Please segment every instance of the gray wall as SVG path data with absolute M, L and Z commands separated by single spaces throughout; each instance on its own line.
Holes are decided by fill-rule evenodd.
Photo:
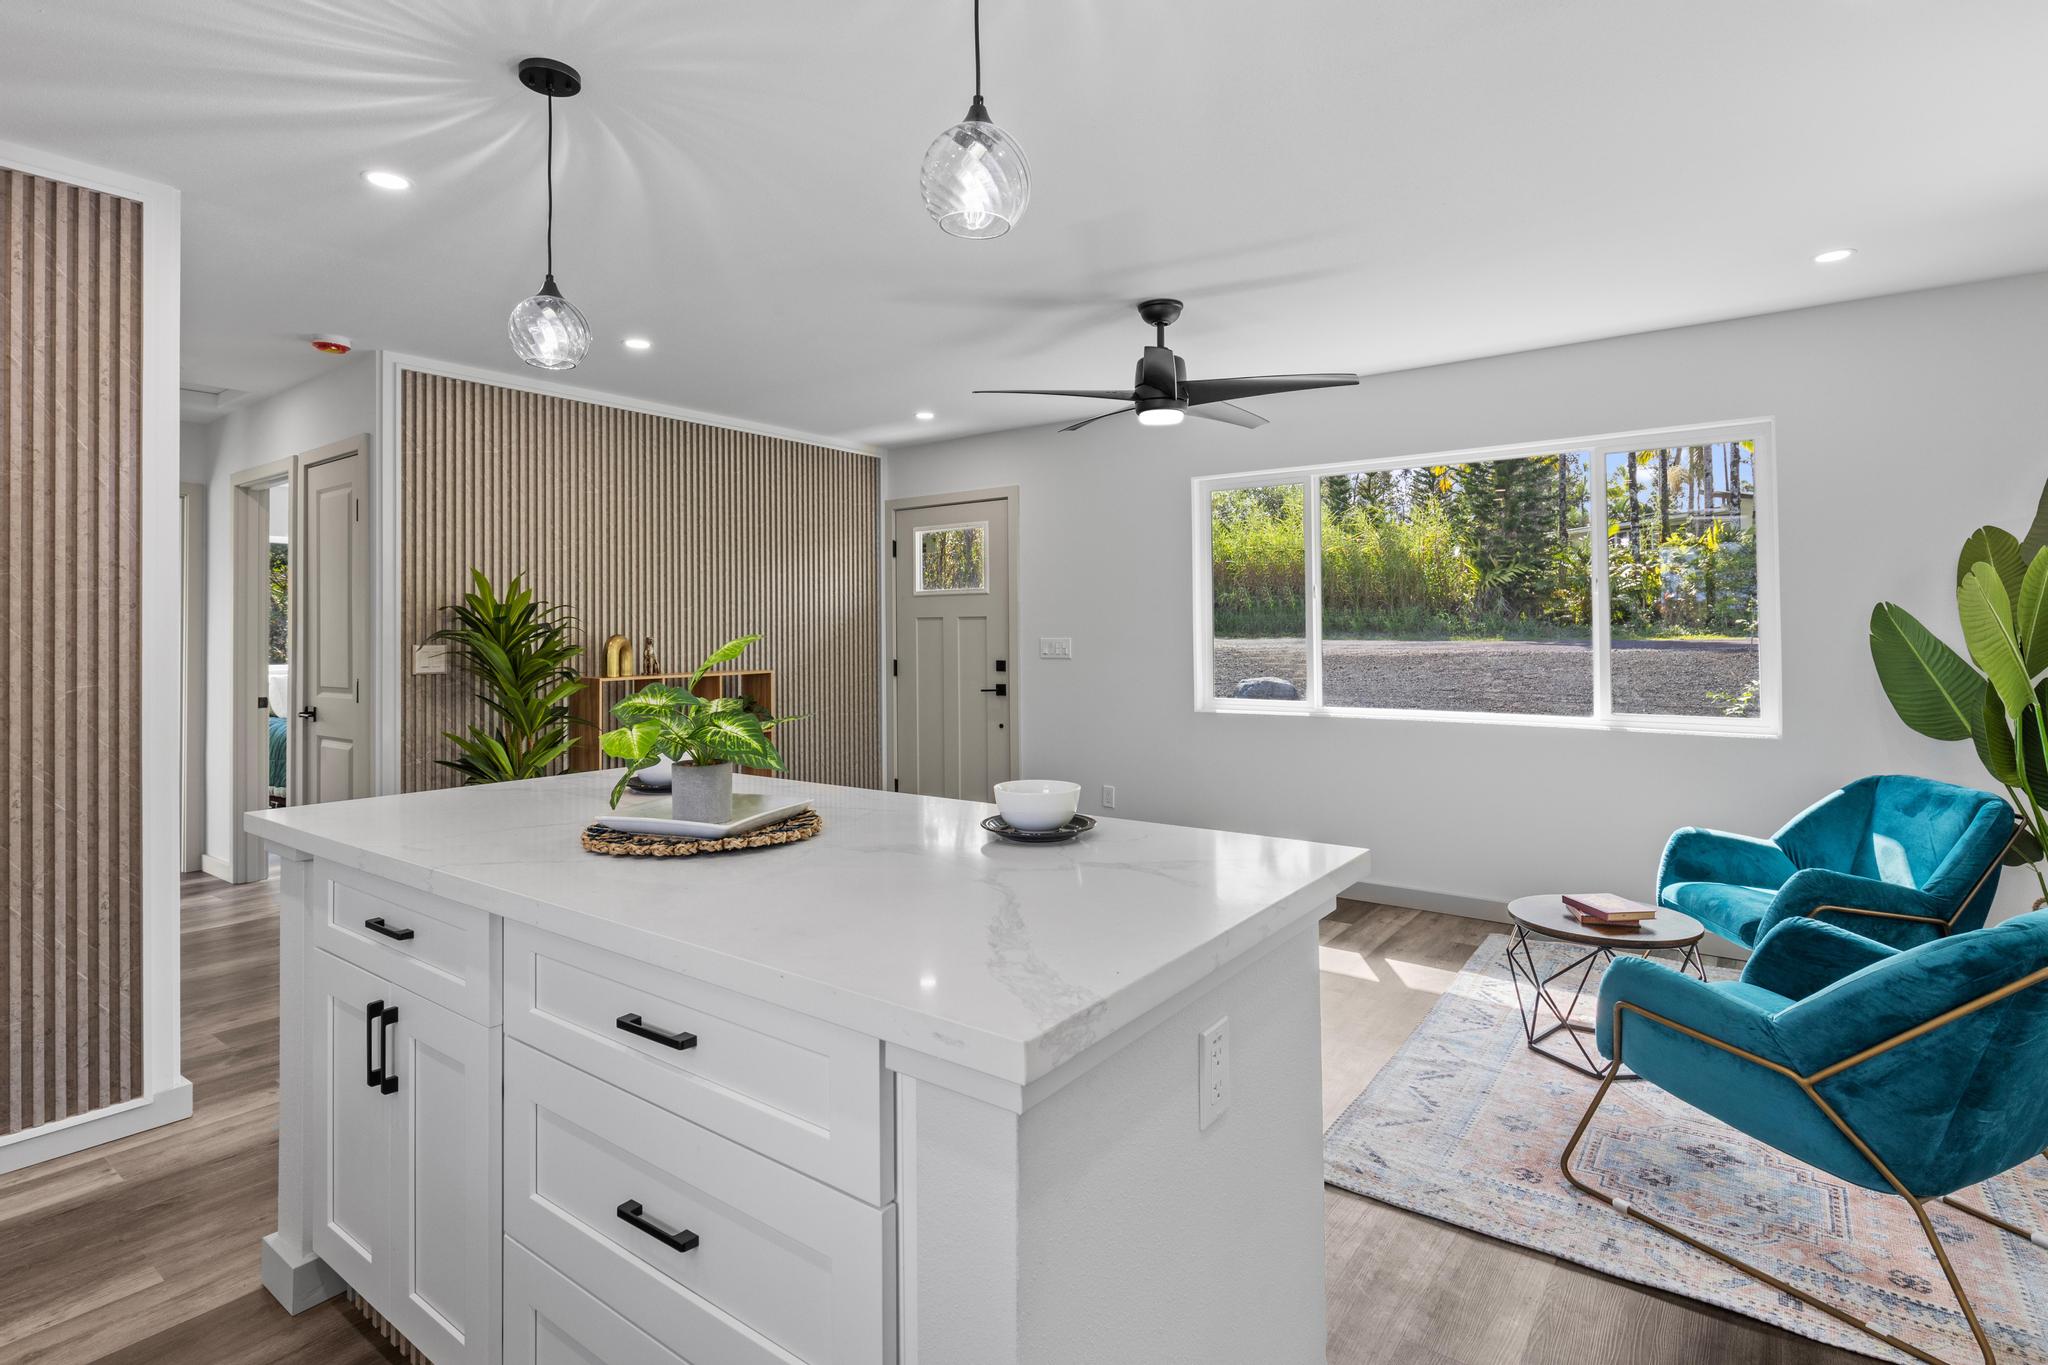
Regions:
M 1080 780 L 1092 811 L 1104 782 L 1119 787 L 1119 816 L 1363 844 L 1374 850 L 1376 884 L 1488 903 L 1543 889 L 1652 890 L 1657 856 L 1670 829 L 1689 822 L 1766 833 L 1818 795 L 1861 773 L 1907 770 L 1985 786 L 1970 747 L 1923 740 L 1895 719 L 1872 673 L 1865 636 L 1871 604 L 1897 600 L 1956 643 L 1953 560 L 1963 536 L 1986 521 L 2024 529 L 2047 474 L 2048 275 L 2036 275 L 1371 377 L 1355 390 L 1276 397 L 1252 405 L 1273 420 L 1258 432 L 1204 422 L 1151 430 L 1120 418 L 1065 436 L 1045 427 L 890 451 L 883 475 L 888 498 L 1012 484 L 1021 486 L 1017 700 L 1025 774 Z M 1190 476 L 1425 453 L 1744 417 L 1777 419 L 1785 734 L 1773 739 L 1392 719 L 1202 714 L 1192 708 Z M 1040 635 L 1074 636 L 1072 662 L 1037 659 Z M 2032 878 L 2006 877 L 2000 912 L 2024 909 Z M 990 375 L 990 381 L 1110 382 L 1112 375 Z

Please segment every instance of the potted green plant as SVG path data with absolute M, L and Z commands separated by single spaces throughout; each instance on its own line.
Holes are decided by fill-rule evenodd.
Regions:
M 682 687 L 653 683 L 631 694 L 613 706 L 613 714 L 623 725 L 600 736 L 602 752 L 627 763 L 610 796 L 615 809 L 631 776 L 664 760 L 671 764 L 671 812 L 675 819 L 724 824 L 732 814 L 732 775 L 734 764 L 780 771 L 786 766 L 769 733 L 778 725 L 797 718 L 761 715 L 743 697 L 698 697 L 692 689 L 711 669 L 735 659 L 761 637 L 753 634 L 730 641 L 707 655 Z
M 2030 865 L 2048 903 L 2048 876 L 2043 870 L 2044 813 L 2048 813 L 2048 551 L 2048 487 L 2044 487 L 2032 526 L 2023 540 L 1994 525 L 1982 527 L 1965 540 L 1957 565 L 1957 603 L 1962 633 L 1970 658 L 1968 662 L 1901 607 L 1879 602 L 1870 619 L 1870 647 L 1879 678 L 1899 717 L 1918 732 L 1942 740 L 1971 739 L 1985 768 L 2001 784 L 2024 822 L 2005 857 L 2007 866 Z
M 460 756 L 436 762 L 461 774 L 465 786 L 544 776 L 570 746 L 568 699 L 583 688 L 574 665 L 583 652 L 574 639 L 574 622 L 564 607 L 537 600 L 516 574 L 501 597 L 482 570 L 472 570 L 473 587 L 451 611 L 457 624 L 437 631 L 430 639 L 452 643 L 457 664 L 476 681 L 478 696 L 496 719 L 491 729 L 472 723 L 464 734 L 443 732 Z

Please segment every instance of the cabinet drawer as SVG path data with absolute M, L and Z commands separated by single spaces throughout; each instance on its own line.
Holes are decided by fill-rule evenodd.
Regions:
M 506 1032 L 637 1096 L 879 1206 L 892 1198 L 889 1128 L 893 1106 L 884 1102 L 887 1083 L 877 1039 L 519 924 L 505 927 Z M 626 1027 L 628 1017 L 669 1044 Z
M 488 1027 L 499 1022 L 500 998 L 493 972 L 498 918 L 485 912 L 440 900 L 384 880 L 322 861 L 315 865 L 311 888 L 313 933 L 316 945 Z
M 872 1207 L 510 1039 L 505 1046 L 505 1232 L 640 1328 L 691 1360 L 800 1361 L 810 1365 L 883 1365 L 894 1358 L 894 1206 Z
M 509 1237 L 504 1244 L 504 1313 L 503 1336 L 505 1365 L 702 1365 L 733 1358 L 701 1353 L 689 1361 L 660 1345 Z

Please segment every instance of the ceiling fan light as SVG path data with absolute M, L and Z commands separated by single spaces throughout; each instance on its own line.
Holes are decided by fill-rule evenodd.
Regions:
M 950 236 L 977 239 L 1000 237 L 1016 224 L 1028 206 L 1030 189 L 1028 162 L 1018 141 L 987 119 L 985 108 L 977 100 L 966 120 L 946 130 L 929 147 L 921 169 L 921 190 L 927 213 Z
M 1159 408 L 1141 409 L 1136 413 L 1139 424 L 1150 426 L 1171 426 L 1180 424 L 1185 418 L 1186 412 L 1181 407 L 1157 407 Z
M 553 371 L 573 369 L 587 356 L 591 342 L 591 328 L 581 312 L 560 295 L 550 275 L 539 292 L 519 302 L 510 313 L 508 328 L 510 341 L 519 359 L 533 367 Z

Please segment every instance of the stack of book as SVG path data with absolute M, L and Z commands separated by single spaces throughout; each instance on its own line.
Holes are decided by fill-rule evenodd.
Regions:
M 1568 913 L 1580 924 L 1597 927 L 1633 930 L 1643 922 L 1654 918 L 1658 912 L 1655 907 L 1611 893 L 1563 894 L 1562 899 Z

